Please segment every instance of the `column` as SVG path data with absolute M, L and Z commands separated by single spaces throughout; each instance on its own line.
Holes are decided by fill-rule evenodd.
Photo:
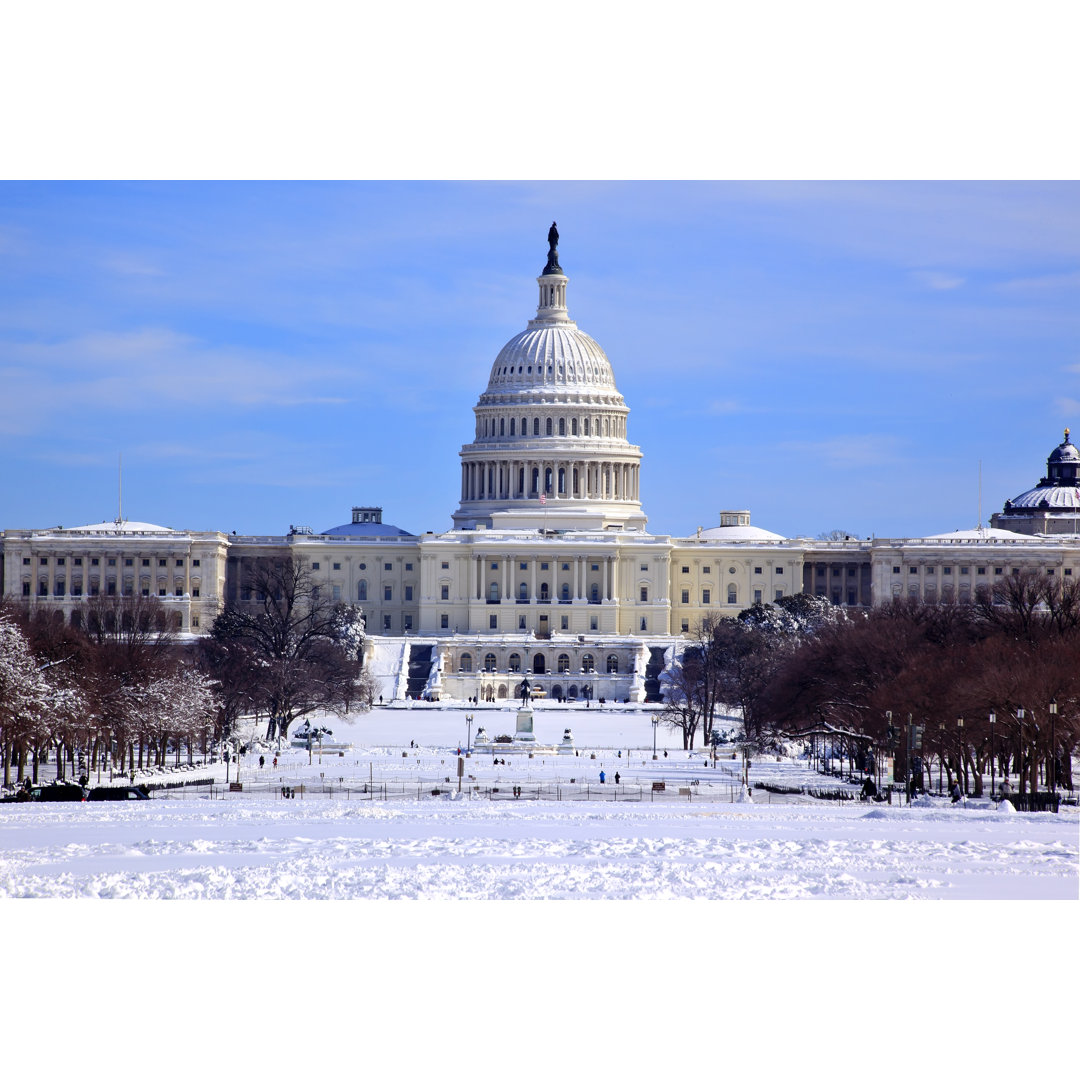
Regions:
M 537 559 L 533 556 L 529 562 L 530 579 L 529 592 L 530 603 L 535 603 L 537 599 L 536 573 L 537 567 Z

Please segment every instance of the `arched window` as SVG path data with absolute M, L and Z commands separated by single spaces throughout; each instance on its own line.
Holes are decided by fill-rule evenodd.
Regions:
M 590 594 L 590 603 L 597 604 L 600 602 L 598 585 L 591 585 Z
M 470 653 L 463 653 L 459 660 L 459 673 L 472 673 L 472 658 Z
M 509 655 L 508 666 L 508 670 L 512 673 L 520 672 L 521 668 L 521 656 L 517 653 L 513 653 Z
M 569 655 L 564 653 L 559 655 L 557 661 L 557 670 L 558 674 L 565 674 L 569 672 L 570 668 L 570 660 Z
M 559 422 L 559 436 L 566 436 L 566 425 L 565 418 L 560 417 Z
M 519 599 L 523 601 L 528 600 L 528 588 L 527 583 L 521 582 L 519 585 Z
M 547 436 L 551 436 L 553 434 L 552 419 L 550 416 L 546 420 L 545 432 Z
M 500 418 L 499 425 L 500 430 L 499 431 L 500 436 L 505 436 L 505 418 Z
M 564 468 L 560 468 L 558 471 L 558 494 L 566 494 L 566 473 Z
M 540 586 L 540 599 L 543 601 L 549 601 L 549 588 L 548 583 L 544 582 Z
M 587 653 L 582 655 L 581 664 L 581 669 L 583 673 L 592 673 L 595 669 L 595 665 L 594 658 L 592 654 Z
M 533 674 L 544 674 L 546 670 L 546 661 L 545 654 L 541 653 L 537 653 L 533 659 Z
M 571 423 L 571 435 L 578 435 L 578 421 L 577 417 L 573 417 Z
M 534 467 L 532 470 L 532 494 L 537 494 L 539 486 L 539 478 L 540 476 L 539 469 Z
M 737 604 L 737 587 L 732 584 L 728 586 L 727 593 L 727 600 L 728 604 Z
M 510 423 L 510 436 L 514 436 L 515 432 L 516 418 L 511 418 Z
M 564 602 L 569 602 L 570 598 L 570 592 L 569 594 L 570 587 L 568 583 L 564 583 L 561 587 L 561 600 Z
M 545 493 L 551 493 L 552 489 L 552 469 L 549 467 L 545 469 L 544 485 L 545 483 Z
M 533 423 L 533 436 L 539 436 L 540 432 L 540 422 L 539 418 L 534 418 Z
M 367 593 L 367 583 L 365 579 L 358 582 L 358 602 L 366 602 L 368 598 Z
M 489 600 L 492 602 L 499 602 L 499 586 L 497 582 L 492 582 L 489 587 Z
M 484 671 L 489 673 L 496 671 L 496 657 L 494 653 L 487 653 L 484 658 Z
M 589 437 L 590 433 L 590 420 L 587 416 L 584 420 L 584 435 Z
M 619 670 L 619 661 L 617 655 L 613 654 L 609 654 L 606 661 L 607 673 L 610 674 L 618 674 Z

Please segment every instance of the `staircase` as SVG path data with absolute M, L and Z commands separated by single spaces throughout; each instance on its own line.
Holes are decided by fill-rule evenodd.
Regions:
M 649 646 L 650 657 L 645 670 L 644 685 L 646 702 L 658 702 L 662 700 L 660 692 L 660 674 L 664 667 L 665 659 L 665 647 Z
M 427 686 L 433 662 L 434 648 L 431 644 L 412 644 L 409 651 L 406 696 L 418 700 L 423 694 Z

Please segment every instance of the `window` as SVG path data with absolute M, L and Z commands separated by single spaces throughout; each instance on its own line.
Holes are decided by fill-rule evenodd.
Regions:
M 31 590 L 31 586 L 29 582 L 22 582 L 22 595 L 26 597 L 30 596 Z
M 406 563 L 405 564 L 405 570 L 409 572 L 413 571 L 413 564 L 409 562 L 408 562 Z
M 83 561 L 81 557 L 77 557 L 73 559 L 73 564 L 76 566 L 83 566 Z
M 702 604 L 707 605 L 711 603 L 711 589 L 702 589 Z
M 407 584 L 404 588 L 405 596 L 404 598 L 406 602 L 411 602 L 413 598 L 413 586 Z
M 681 603 L 685 605 L 689 604 L 689 598 L 690 594 L 688 589 L 681 590 Z
M 1066 576 L 1072 576 L 1073 572 L 1071 568 L 1066 568 L 1063 572 L 1065 577 Z
M 124 558 L 124 567 L 133 567 L 133 558 Z
M 583 673 L 592 673 L 595 669 L 595 665 L 594 658 L 592 654 L 587 653 L 582 655 L 581 664 L 581 669 Z
M 901 570 L 900 566 L 894 565 L 892 568 L 892 574 L 900 574 Z
M 358 601 L 362 602 L 366 602 L 368 598 L 367 591 L 368 593 L 368 588 L 366 580 L 361 580 L 358 584 Z
M 525 616 L 519 616 L 519 630 L 523 631 L 527 630 Z
M 754 589 L 754 603 L 758 604 L 762 603 L 762 590 L 758 589 Z
M 569 603 L 570 601 L 569 585 L 565 582 L 561 587 L 561 602 L 565 603 Z
M 687 566 L 682 566 L 681 569 L 681 573 L 684 574 L 688 574 L 689 572 L 689 567 Z
M 569 616 L 563 615 L 561 618 L 561 622 L 560 629 L 565 631 L 569 629 Z
M 598 585 L 591 585 L 590 596 L 590 603 L 597 604 L 600 602 Z
M 856 593 L 854 589 L 849 589 L 847 596 L 847 602 L 849 606 L 854 606 L 856 602 Z
M 783 597 L 783 590 L 779 588 L 775 590 L 774 599 L 776 601 L 780 601 Z
M 150 567 L 150 559 L 144 558 L 141 562 L 143 567 Z
M 100 562 L 99 558 L 95 557 L 91 559 L 91 566 L 99 566 Z
M 192 567 L 200 567 L 201 563 L 200 559 L 192 559 Z M 111 565 L 111 560 L 110 563 Z
M 519 570 L 523 571 L 527 570 L 527 562 L 519 562 Z M 493 569 L 495 568 L 493 565 Z
M 737 604 L 737 587 L 734 585 L 729 585 L 727 592 L 727 604 Z
M 681 621 L 681 632 L 686 634 L 689 630 L 689 622 L 686 618 Z
M 448 614 L 443 613 L 441 616 L 440 628 L 445 630 L 448 629 Z
M 928 575 L 934 575 L 936 569 L 932 566 L 927 566 L 925 569 L 925 573 Z
M 334 603 L 340 602 L 341 596 L 341 586 L 335 583 L 332 587 L 332 599 Z
M 158 596 L 161 597 L 165 597 L 166 595 L 166 589 L 164 588 L 159 588 L 158 592 Z
M 316 561 L 312 563 L 312 570 L 317 572 L 320 568 L 320 562 Z
M 389 573 L 392 569 L 392 565 L 389 561 L 384 564 L 384 571 Z
M 609 654 L 606 660 L 607 674 L 618 674 L 619 670 L 619 663 L 617 655 L 613 654 Z
M 391 626 L 391 616 L 388 614 L 383 616 L 383 627 L 384 631 L 390 631 L 392 627 Z
M 569 673 L 570 667 L 570 659 L 568 654 L 563 653 L 558 656 L 557 661 L 557 673 L 561 675 Z
M 648 565 L 646 564 L 640 564 L 640 571 L 643 572 L 647 572 L 648 570 Z
M 648 586 L 640 586 L 640 602 L 648 602 Z
M 595 572 L 599 570 L 599 564 L 597 563 L 592 563 L 591 566 L 591 571 Z
M 546 419 L 545 432 L 546 436 L 551 436 L 553 432 L 552 427 L 552 418 L 549 417 Z
M 497 615 L 489 615 L 489 629 L 493 630 L 497 630 L 498 626 Z
M 509 672 L 514 673 L 520 672 L 521 668 L 521 658 L 519 653 L 511 653 L 508 659 L 508 668 Z
M 560 568 L 564 571 L 569 571 L 570 567 L 570 563 L 562 563 Z
M 490 673 L 496 671 L 496 658 L 494 653 L 487 653 L 484 658 L 484 671 Z
M 384 602 L 388 602 L 392 601 L 392 586 L 384 586 Z
M 777 575 L 783 575 L 784 571 L 784 567 L 777 567 L 775 571 Z
M 755 575 L 762 575 L 762 567 L 758 566 L 754 566 L 754 571 Z M 834 570 L 834 573 L 839 572 Z
M 594 615 L 595 616 L 590 616 L 590 631 L 598 631 L 598 617 Z
M 986 573 L 986 567 L 977 567 L 977 575 L 984 576 Z
M 912 565 L 909 569 L 909 575 L 914 575 L 918 573 L 918 568 Z
M 48 566 L 48 561 L 47 557 L 41 557 L 38 563 L 42 566 Z M 127 564 L 130 565 L 130 562 Z
M 165 567 L 167 564 L 167 560 L 163 558 L 159 558 L 158 563 L 158 567 Z
M 523 582 L 519 586 L 519 601 L 528 601 L 527 583 Z
M 943 575 L 950 576 L 952 573 L 952 568 L 948 566 L 942 568 Z
M 333 568 L 336 572 L 341 570 L 341 563 L 337 562 L 333 563 Z
M 711 574 L 711 567 L 707 565 L 702 568 L 702 574 Z
M 182 568 L 184 564 L 183 559 L 175 559 L 175 566 L 178 568 Z
M 449 600 L 449 585 L 441 585 L 441 600 Z
M 200 587 L 196 586 L 192 588 L 192 595 L 195 599 L 200 597 Z
M 994 572 L 995 576 L 1003 576 L 1003 567 L 995 567 Z
M 31 559 L 28 557 L 24 557 L 21 563 L 25 566 L 29 566 L 31 563 Z
M 640 632 L 647 632 L 647 617 L 642 617 L 640 621 Z
M 445 561 L 441 563 L 441 567 L 444 571 L 449 569 L 449 561 Z
M 472 673 L 472 658 L 470 653 L 463 653 L 460 658 L 459 663 L 459 673 Z

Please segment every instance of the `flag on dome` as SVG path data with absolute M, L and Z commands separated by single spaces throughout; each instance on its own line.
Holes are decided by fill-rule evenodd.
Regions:
M 539 500 L 541 505 L 547 504 L 546 503 L 546 496 L 545 494 L 541 494 Z

